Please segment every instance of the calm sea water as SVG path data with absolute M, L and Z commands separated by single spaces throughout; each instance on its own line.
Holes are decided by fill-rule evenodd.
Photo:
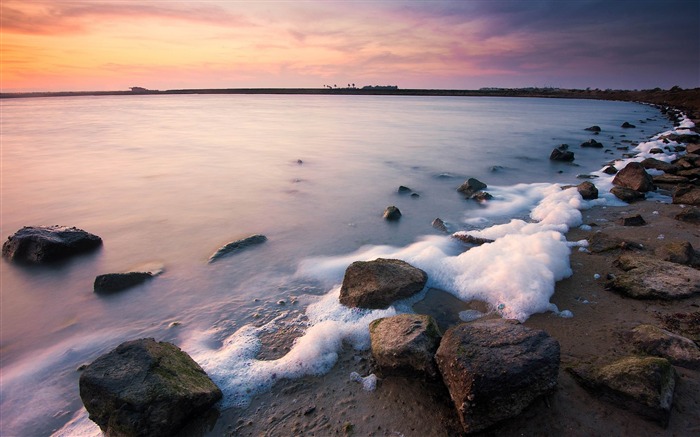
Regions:
M 424 235 L 437 234 L 429 223 L 439 216 L 457 230 L 466 228 L 465 213 L 478 214 L 480 205 L 462 199 L 455 189 L 469 176 L 497 186 L 539 182 L 578 183 L 576 175 L 598 169 L 607 161 L 623 153 L 615 147 L 644 139 L 671 126 L 653 107 L 630 103 L 540 99 L 354 96 L 131 96 L 1 100 L 2 241 L 24 225 L 62 225 L 79 227 L 104 238 L 103 249 L 56 266 L 38 267 L 17 266 L 2 259 L 1 296 L 2 435 L 50 435 L 80 410 L 77 368 L 126 340 L 148 336 L 179 343 L 193 330 L 214 330 L 214 343 L 245 325 L 275 317 L 284 303 L 302 313 L 308 302 L 328 291 L 328 285 L 295 274 L 302 259 L 347 254 L 367 245 L 405 246 Z M 149 283 L 112 296 L 97 296 L 91 289 L 96 275 L 162 264 L 165 273 Z M 224 243 L 256 233 L 267 235 L 269 242 L 211 265 L 206 259 Z M 569 143 L 576 154 L 576 165 L 549 162 L 550 151 L 560 143 Z M 604 130 L 596 138 L 613 151 L 577 148 L 592 135 L 582 129 L 595 124 Z M 405 216 L 397 223 L 386 223 L 380 216 L 387 205 L 397 205 Z M 401 184 L 421 195 L 416 198 L 396 193 Z M 624 120 L 637 124 L 638 129 L 620 129 Z

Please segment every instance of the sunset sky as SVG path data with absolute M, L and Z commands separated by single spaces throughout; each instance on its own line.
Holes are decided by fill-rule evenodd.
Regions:
M 397 85 L 401 88 L 474 89 L 485 87 L 542 87 L 639 89 L 700 86 L 700 0 L 609 0 L 373 1 L 247 1 L 215 0 L 191 1 L 159 0 L 1 0 L 1 91 L 125 90 L 134 85 L 152 89 L 278 87 L 318 88 L 324 85 Z

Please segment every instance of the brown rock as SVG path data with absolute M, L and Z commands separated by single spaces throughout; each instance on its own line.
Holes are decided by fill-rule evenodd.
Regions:
M 675 204 L 700 205 L 700 188 L 695 186 L 687 185 L 680 185 L 674 189 L 672 193 L 673 197 L 672 202 Z
M 623 226 L 642 226 L 646 224 L 646 222 L 642 217 L 641 215 L 637 214 L 638 215 L 624 217 L 620 218 L 618 222 Z
M 685 222 L 690 223 L 700 224 L 700 209 L 693 207 L 689 207 L 691 208 L 686 208 L 675 216 L 674 219 Z
M 598 198 L 598 190 L 596 186 L 592 183 L 588 181 L 584 181 L 576 187 L 578 191 L 584 200 L 592 200 Z
M 469 178 L 456 190 L 468 196 L 471 196 L 480 191 L 488 187 L 486 184 L 474 178 Z
M 632 203 L 637 201 L 644 200 L 646 197 L 643 192 L 636 191 L 625 187 L 615 186 L 609 191 L 613 194 L 619 199 L 628 203 Z
M 673 242 L 667 243 L 659 247 L 655 251 L 655 255 L 663 260 L 679 264 L 690 265 L 693 261 L 695 257 L 695 251 L 690 242 L 684 241 L 675 241 Z
M 653 158 L 647 158 L 640 163 L 643 168 L 648 169 L 654 169 L 662 171 L 668 173 L 674 173 L 679 169 L 676 165 L 669 163 Z
M 631 189 L 635 191 L 646 192 L 654 190 L 654 187 L 652 178 L 638 162 L 630 162 L 620 171 L 616 175 L 612 182 L 613 185 Z
M 656 299 L 669 300 L 686 298 L 700 292 L 700 271 L 690 267 L 635 254 L 624 254 L 617 259 L 614 264 L 625 272 L 614 276 L 612 280 L 607 284 L 607 288 L 637 299 Z
M 379 258 L 373 261 L 355 261 L 346 270 L 340 292 L 340 302 L 349 307 L 355 307 L 373 309 L 388 308 L 394 301 L 409 297 L 421 291 L 427 282 L 427 274 L 422 270 L 412 266 L 404 261 L 396 259 L 387 259 Z
M 668 359 L 672 364 L 692 369 L 700 369 L 700 348 L 690 339 L 670 332 L 652 325 L 639 325 L 631 331 L 632 342 L 636 349 L 641 352 L 649 355 L 661 357 Z
M 485 244 L 494 242 L 494 240 L 471 236 L 465 232 L 459 232 L 452 234 L 452 237 L 457 239 L 467 244 L 475 245 L 479 246 Z

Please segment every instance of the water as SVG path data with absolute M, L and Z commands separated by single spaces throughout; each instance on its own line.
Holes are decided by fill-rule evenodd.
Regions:
M 104 248 L 55 267 L 16 266 L 2 259 L 2 356 L 2 435 L 50 435 L 80 411 L 77 368 L 126 340 L 149 336 L 176 343 L 192 354 L 221 385 L 242 378 L 264 387 L 270 371 L 281 372 L 292 358 L 308 363 L 308 373 L 322 372 L 334 363 L 333 352 L 345 341 L 362 348 L 366 337 L 354 333 L 378 314 L 364 314 L 352 320 L 337 306 L 334 288 L 350 260 L 389 255 L 409 259 L 432 275 L 431 283 L 463 297 L 472 296 L 473 278 L 466 277 L 464 248 L 429 226 L 438 215 L 455 231 L 510 223 L 511 217 L 527 218 L 533 204 L 553 193 L 550 183 L 578 183 L 576 175 L 593 171 L 622 153 L 615 147 L 646 138 L 671 126 L 654 108 L 633 103 L 537 99 L 361 96 L 191 96 L 129 96 L 2 100 L 2 187 L 1 236 L 3 240 L 23 226 L 59 224 L 81 228 L 103 237 Z M 470 264 L 485 262 L 493 269 L 532 271 L 523 281 L 554 283 L 569 266 L 564 247 L 557 232 L 543 240 L 509 238 L 493 251 L 533 250 L 516 266 L 510 261 L 499 267 L 498 254 L 472 252 Z M 164 273 L 149 283 L 112 296 L 96 296 L 91 289 L 96 275 L 137 269 L 145 265 L 163 265 Z M 294 354 L 271 363 L 255 360 L 261 334 L 281 325 L 281 320 L 308 336 Z M 268 236 L 267 243 L 209 265 L 206 259 L 226 242 L 257 233 Z M 454 190 L 469 176 L 485 181 L 496 198 L 490 209 L 464 199 Z M 549 162 L 551 149 L 567 142 L 576 154 L 575 165 Z M 592 136 L 582 128 L 597 124 L 604 130 L 596 138 L 613 152 L 577 147 Z M 398 223 L 386 223 L 380 216 L 387 205 L 397 205 L 404 215 Z M 540 272 L 530 262 L 542 252 L 564 260 L 543 260 Z M 259 373 L 240 373 L 236 363 L 248 360 Z M 323 323 L 342 323 L 342 335 L 330 334 Z M 419 193 L 418 199 L 396 193 L 401 184 Z M 245 404 L 229 390 L 223 405 Z M 637 129 L 620 129 L 625 120 L 637 125 Z M 315 356 L 308 345 L 324 343 Z M 572 203 L 567 194 L 556 205 Z M 401 307 L 386 310 L 391 313 L 407 310 Z

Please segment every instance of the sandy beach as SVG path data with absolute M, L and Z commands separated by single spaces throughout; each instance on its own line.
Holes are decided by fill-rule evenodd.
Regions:
M 577 383 L 565 368 L 584 363 L 605 363 L 635 353 L 629 339 L 629 331 L 641 324 L 650 324 L 697 339 L 700 319 L 700 294 L 681 300 L 668 301 L 632 299 L 606 289 L 606 278 L 621 271 L 612 264 L 624 251 L 653 255 L 656 248 L 673 241 L 691 242 L 696 250 L 700 247 L 700 228 L 697 224 L 678 220 L 674 217 L 690 206 L 672 204 L 670 198 L 647 200 L 620 207 L 597 207 L 583 211 L 583 223 L 591 227 L 574 228 L 567 235 L 568 241 L 579 241 L 601 232 L 629 242 L 626 248 L 597 253 L 572 249 L 570 262 L 574 275 L 557 283 L 552 303 L 573 313 L 574 317 L 564 318 L 552 313 L 535 314 L 525 322 L 525 326 L 545 330 L 561 344 L 561 365 L 556 393 L 538 400 L 517 417 L 475 435 L 492 436 L 604 436 L 686 436 L 700 434 L 700 371 L 676 366 L 678 377 L 669 424 L 665 429 L 653 422 L 595 397 Z M 326 375 L 279 382 L 267 393 L 256 397 L 248 408 L 224 410 L 219 416 L 191 424 L 181 435 L 281 436 L 286 435 L 326 436 L 337 435 L 380 436 L 461 436 L 462 429 L 446 388 L 442 383 L 402 377 L 383 377 L 374 366 L 370 351 L 356 351 L 346 346 L 335 367 Z M 425 299 L 414 306 L 415 312 L 431 314 L 437 319 L 442 329 L 459 321 L 457 312 L 475 306 L 466 304 L 439 290 L 430 290 Z M 380 377 L 375 391 L 364 391 L 361 385 L 351 380 L 351 372 L 367 375 L 376 372 Z M 619 219 L 640 214 L 646 223 L 642 226 L 624 226 Z M 287 339 L 271 339 L 267 351 L 284 350 Z

